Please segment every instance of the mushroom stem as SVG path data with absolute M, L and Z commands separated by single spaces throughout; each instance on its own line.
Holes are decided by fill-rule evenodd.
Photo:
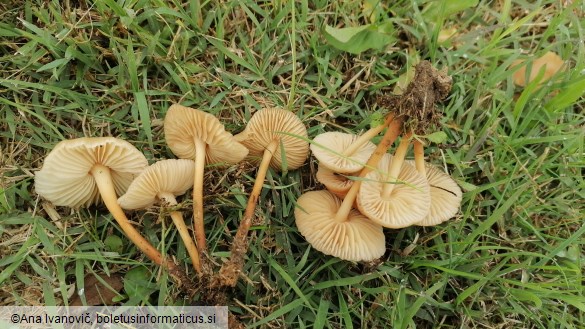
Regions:
M 169 271 L 170 274 L 175 277 L 181 282 L 185 283 L 189 294 L 194 295 L 196 291 L 191 285 L 191 281 L 183 271 L 175 264 L 170 260 L 164 259 L 161 253 L 147 240 L 143 237 L 129 221 L 119 204 L 118 204 L 110 169 L 105 166 L 97 164 L 92 168 L 90 172 L 95 181 L 103 201 L 107 208 L 123 231 L 132 242 L 149 258 L 158 265 L 162 266 Z
M 91 173 L 94 178 L 99 190 L 101 196 L 106 206 L 123 231 L 133 243 L 153 261 L 158 265 L 163 265 L 163 258 L 160 252 L 136 230 L 134 226 L 130 223 L 122 209 L 117 202 L 117 199 L 110 170 L 108 167 L 101 165 L 96 165 L 92 168 Z
M 395 186 L 398 182 L 398 176 L 400 173 L 410 142 L 411 133 L 406 133 L 402 138 L 399 145 L 395 151 L 394 157 L 392 159 L 390 167 L 386 175 L 384 186 L 382 193 L 382 198 L 388 198 L 393 190 Z M 394 182 L 388 182 L 391 178 Z
M 204 170 L 206 154 L 206 144 L 199 138 L 195 137 L 194 141 L 195 145 L 195 170 L 193 192 L 193 203 L 194 233 L 197 247 L 200 252 L 206 252 L 206 241 L 204 225 L 203 210 L 203 190 Z
M 414 139 L 413 143 L 414 149 L 414 155 L 415 165 L 418 172 L 424 177 L 426 177 L 426 171 L 424 157 L 424 148 L 422 143 L 419 139 Z
M 243 265 L 243 259 L 248 247 L 247 239 L 247 235 L 252 223 L 257 202 L 264 183 L 265 177 L 270 164 L 271 159 L 279 144 L 280 139 L 274 139 L 266 148 L 263 154 L 263 157 L 258 170 L 255 182 L 246 207 L 243 218 L 240 224 L 231 247 L 230 260 L 222 265 L 220 272 L 220 277 L 224 286 L 235 286 L 240 272 Z
M 199 273 L 201 273 L 201 265 L 198 251 L 185 223 L 182 213 L 178 211 L 173 211 L 169 214 L 172 220 L 177 229 L 182 240 L 183 241 L 192 261 L 194 269 Z M 172 193 L 159 193 L 158 198 L 167 202 L 171 207 L 177 204 L 175 197 Z
M 393 115 L 388 115 L 386 118 L 384 123 L 378 126 L 374 127 L 370 129 L 360 136 L 346 149 L 342 153 L 343 156 L 349 156 L 357 151 L 367 142 L 378 135 L 381 132 L 389 125 L 393 118 Z
M 365 177 L 372 169 L 376 167 L 379 162 L 388 149 L 394 142 L 400 133 L 402 121 L 400 118 L 395 119 L 393 115 L 389 115 L 386 122 L 390 122 L 388 128 L 382 139 L 368 160 L 366 164 L 358 176 L 361 178 Z M 335 220 L 342 222 L 347 220 L 360 188 L 361 184 L 361 180 L 356 180 L 348 192 L 335 216 Z

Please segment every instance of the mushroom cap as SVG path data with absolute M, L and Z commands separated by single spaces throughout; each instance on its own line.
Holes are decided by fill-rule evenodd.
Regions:
M 459 209 L 462 199 L 462 191 L 456 182 L 447 174 L 438 168 L 428 163 L 425 163 L 426 173 L 426 177 L 430 187 L 431 204 L 429 213 L 422 221 L 415 223 L 415 225 L 424 226 L 432 226 L 437 225 L 455 216 Z M 411 165 L 414 166 L 414 161 L 405 161 Z
M 110 168 L 114 187 L 118 196 L 124 194 L 133 179 L 148 166 L 148 162 L 142 153 L 129 142 L 112 137 L 94 137 L 92 138 L 81 138 L 59 142 L 47 156 L 40 171 L 35 174 L 35 188 L 38 194 L 58 206 L 80 207 L 98 203 L 101 199 L 98 188 L 94 179 L 90 172 L 94 165 L 99 164 Z
M 326 132 L 316 136 L 313 141 L 310 147 L 314 155 L 322 165 L 337 173 L 352 173 L 361 171 L 369 158 L 374 151 L 376 147 L 372 142 L 368 141 L 354 153 L 344 157 L 341 155 L 353 142 L 357 140 L 359 136 L 352 134 L 337 132 Z
M 313 247 L 325 254 L 352 261 L 369 261 L 382 257 L 385 251 L 385 237 L 381 226 L 374 223 L 356 210 L 352 209 L 346 221 L 340 222 L 333 219 L 341 205 L 341 200 L 326 190 L 306 192 L 298 198 L 295 213 L 296 224 L 300 232 Z
M 223 125 L 216 117 L 208 113 L 202 111 L 176 104 L 170 107 L 165 116 L 164 123 L 164 129 L 166 141 L 172 152 L 180 158 L 189 159 L 195 159 L 196 153 L 194 139 L 197 137 L 207 144 L 206 151 L 206 163 L 236 163 L 244 159 L 248 153 L 248 149 L 244 146 L 235 140 L 233 135 L 226 131 Z
M 146 208 L 154 204 L 157 200 L 161 198 L 161 194 L 171 194 L 175 196 L 184 194 L 187 190 L 193 186 L 195 171 L 195 161 L 187 159 L 168 159 L 159 161 L 148 167 L 132 181 L 125 194 L 118 199 L 120 206 L 125 209 L 139 209 Z
M 358 208 L 363 214 L 376 223 L 385 227 L 392 228 L 401 228 L 409 226 L 424 219 L 424 217 L 428 214 L 430 205 L 430 189 L 426 179 L 423 175 L 419 174 L 417 170 L 409 164 L 403 163 L 401 170 L 398 176 L 399 183 L 396 184 L 388 197 L 383 197 L 384 184 L 383 182 L 387 180 L 386 175 L 391 165 L 393 157 L 387 153 L 381 160 L 376 171 L 372 171 L 365 176 L 358 193 L 357 200 Z
M 282 147 L 277 145 L 276 151 L 273 155 L 270 164 L 271 167 L 278 170 L 282 168 L 283 163 L 282 158 L 282 149 L 284 149 L 286 160 L 287 168 L 291 170 L 297 169 L 304 164 L 309 152 L 308 137 L 306 128 L 299 118 L 292 112 L 279 108 L 268 108 L 260 110 L 253 115 L 244 130 L 235 136 L 236 139 L 250 150 L 249 154 L 253 161 L 261 159 L 265 149 L 274 139 L 281 138 Z
M 523 87 L 525 86 L 537 78 L 540 70 L 544 67 L 544 73 L 539 82 L 540 83 L 546 82 L 560 70 L 564 66 L 564 61 L 556 53 L 549 51 L 542 56 L 532 61 L 532 66 L 530 71 L 530 75 L 527 82 L 526 79 L 526 72 L 527 66 L 524 60 L 518 60 L 513 63 L 511 67 L 521 65 L 522 67 L 513 73 L 513 80 L 516 85 Z
M 353 184 L 354 180 L 349 179 L 344 175 L 336 173 L 323 165 L 319 164 L 317 173 L 316 174 L 316 179 L 326 187 L 328 191 L 340 198 L 344 198 L 347 193 Z M 347 176 L 359 176 L 359 172 L 347 174 Z

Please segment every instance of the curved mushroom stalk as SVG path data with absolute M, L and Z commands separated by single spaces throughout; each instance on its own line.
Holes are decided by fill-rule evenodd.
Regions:
M 164 123 L 164 128 L 166 141 L 172 152 L 180 158 L 195 160 L 195 173 L 193 191 L 193 206 L 194 232 L 199 252 L 205 252 L 207 248 L 204 226 L 203 205 L 203 186 L 204 168 L 206 163 L 236 163 L 245 158 L 248 153 L 248 149 L 236 141 L 215 116 L 199 110 L 175 104 L 170 107 L 165 116 Z
M 230 259 L 222 265 L 217 285 L 224 286 L 235 286 L 244 261 L 244 256 L 248 248 L 247 235 L 251 225 L 255 210 L 269 166 L 280 169 L 284 156 L 289 169 L 296 169 L 304 163 L 308 155 L 309 146 L 306 141 L 307 135 L 306 128 L 295 114 L 289 111 L 278 108 L 270 108 L 261 110 L 254 114 L 243 133 L 235 137 L 244 145 L 250 149 L 250 154 L 257 157 L 262 149 L 262 158 L 254 185 L 251 193 L 242 219 L 232 245 Z
M 223 286 L 235 286 L 240 271 L 243 266 L 244 255 L 246 254 L 248 246 L 247 239 L 247 235 L 251 226 L 258 199 L 260 195 L 264 182 L 267 171 L 274 153 L 279 144 L 279 140 L 276 139 L 269 144 L 265 151 L 259 168 L 257 174 L 255 182 L 246 207 L 242 220 L 232 243 L 230 257 L 230 261 L 224 264 L 220 270 L 220 277 Z
M 151 243 L 144 238 L 128 220 L 124 212 L 118 203 L 111 174 L 109 168 L 102 165 L 95 165 L 90 172 L 94 178 L 103 201 L 106 206 L 123 231 L 133 243 L 153 261 L 158 265 L 164 265 L 162 254 L 157 249 L 153 247 Z
M 122 194 L 126 191 L 132 180 L 148 166 L 147 161 L 143 154 L 128 142 L 111 137 L 99 137 L 95 138 L 82 138 L 59 142 L 47 156 L 41 170 L 35 174 L 35 186 L 38 194 L 57 205 L 73 207 L 88 206 L 94 203 L 98 203 L 101 198 L 122 230 L 135 245 L 150 259 L 167 270 L 174 277 L 186 284 L 186 288 L 191 295 L 195 293 L 194 288 L 189 284 L 191 281 L 182 270 L 169 259 L 164 257 L 150 242 L 143 237 L 129 221 L 124 212 L 117 202 L 117 193 Z
M 194 269 L 200 274 L 202 270 L 200 260 L 199 253 L 186 225 L 183 217 L 182 213 L 178 211 L 171 211 L 170 216 L 173 222 L 176 227 L 188 253 L 192 261 Z M 166 202 L 169 206 L 173 206 L 177 205 L 176 199 L 172 193 L 159 193 L 158 197 Z
M 398 178 L 400 173 L 409 147 L 411 134 L 409 133 L 404 135 L 399 145 L 396 150 L 390 167 L 386 176 L 384 187 L 382 194 L 383 198 L 388 198 L 394 189 L 395 185 L 399 183 Z M 391 183 L 390 180 L 394 180 Z
M 416 138 L 413 142 L 414 148 L 414 154 L 415 166 L 418 172 L 425 177 L 426 177 L 426 173 L 424 157 L 424 147 L 421 141 L 417 139 Z
M 196 137 L 194 138 L 195 152 L 195 173 L 193 189 L 193 221 L 195 238 L 197 242 L 198 249 L 202 251 L 207 251 L 205 230 L 204 226 L 203 207 L 203 188 L 204 172 L 206 152 L 206 145 L 200 138 Z
M 172 206 L 177 205 L 175 196 L 184 194 L 192 185 L 195 174 L 194 161 L 186 159 L 171 159 L 159 161 L 148 167 L 135 178 L 128 188 L 127 192 L 122 196 L 117 201 L 120 206 L 126 209 L 143 209 L 149 207 L 158 201 L 162 201 L 168 205 Z M 174 223 L 177 228 L 192 261 L 194 269 L 199 273 L 203 272 L 200 260 L 199 253 L 183 219 L 181 211 L 172 211 L 170 215 Z

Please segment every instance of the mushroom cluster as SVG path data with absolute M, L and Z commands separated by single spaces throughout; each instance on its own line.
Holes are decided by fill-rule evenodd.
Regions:
M 179 159 L 162 159 L 149 166 L 143 154 L 128 142 L 112 137 L 82 138 L 61 142 L 48 154 L 40 171 L 36 173 L 35 184 L 37 193 L 56 205 L 77 208 L 97 203 L 102 199 L 124 233 L 152 261 L 168 270 L 179 282 L 186 283 L 190 294 L 195 292 L 185 271 L 173 262 L 170 257 L 166 257 L 131 224 L 123 209 L 133 210 L 147 208 L 157 203 L 170 210 L 170 217 L 175 225 L 189 255 L 195 271 L 209 283 L 212 272 L 208 259 L 204 223 L 203 175 L 206 164 L 235 164 L 246 158 L 255 162 L 261 159 L 255 183 L 239 228 L 232 244 L 231 259 L 222 266 L 218 286 L 234 286 L 241 271 L 247 246 L 247 233 L 250 228 L 265 176 L 269 167 L 279 170 L 294 170 L 304 164 L 309 152 L 307 129 L 293 112 L 278 108 L 264 109 L 256 112 L 244 130 L 236 136 L 228 132 L 216 117 L 206 112 L 175 104 L 170 107 L 164 118 L 164 132 L 168 147 Z M 193 239 L 181 212 L 177 210 L 176 196 L 183 194 L 193 187 Z
M 381 257 L 385 251 L 383 227 L 396 229 L 414 225 L 423 226 L 437 225 L 453 217 L 458 212 L 463 192 L 450 176 L 433 166 L 425 162 L 422 136 L 414 134 L 432 125 L 423 120 L 436 118 L 434 102 L 446 97 L 450 89 L 451 78 L 432 68 L 428 62 L 423 62 L 416 67 L 415 77 L 403 96 L 389 99 L 388 104 L 394 105 L 393 114 L 388 115 L 383 125 L 371 129 L 361 136 L 332 132 L 326 132 L 315 137 L 311 145 L 311 151 L 319 163 L 317 179 L 327 190 L 306 192 L 298 200 L 295 212 L 296 223 L 300 232 L 314 248 L 326 254 L 353 261 L 369 261 Z M 386 132 L 377 147 L 369 141 L 387 127 Z M 408 131 L 402 135 L 393 155 L 386 153 L 404 129 Z M 414 144 L 414 161 L 405 160 L 410 144 Z
M 423 62 L 416 67 L 415 79 L 425 83 L 409 84 L 402 98 L 390 98 L 384 101 L 396 109 L 385 118 L 384 123 L 369 130 L 360 136 L 335 132 L 324 133 L 315 137 L 310 146 L 306 127 L 294 113 L 280 108 L 269 108 L 256 111 L 241 134 L 231 135 L 216 117 L 206 112 L 176 104 L 170 107 L 164 118 L 164 133 L 168 147 L 180 159 L 160 160 L 149 166 L 143 154 L 128 142 L 111 137 L 82 138 L 58 143 L 46 158 L 42 168 L 36 175 L 35 182 L 37 193 L 56 205 L 76 208 L 97 203 L 102 199 L 124 233 L 149 258 L 183 283 L 191 282 L 185 271 L 157 249 L 130 222 L 122 209 L 143 209 L 157 203 L 167 208 L 188 253 L 195 271 L 211 287 L 234 286 L 241 272 L 248 245 L 247 237 L 268 169 L 287 171 L 296 169 L 304 164 L 311 150 L 320 163 L 317 178 L 328 189 L 321 191 L 310 191 L 299 197 L 295 211 L 296 223 L 301 234 L 317 249 L 327 254 L 353 261 L 366 261 L 381 257 L 385 251 L 384 227 L 400 228 L 412 225 L 435 225 L 455 216 L 461 201 L 461 190 L 448 175 L 425 162 L 420 127 L 433 126 L 424 120 L 435 120 L 434 102 L 445 98 L 450 89 L 450 79 Z M 204 227 L 204 172 L 206 164 L 234 164 L 246 159 L 258 164 L 258 172 L 241 221 L 231 246 L 230 259 L 222 265 L 218 276 L 214 277 L 209 258 Z M 193 239 L 175 198 L 193 187 Z M 414 144 L 414 161 L 405 160 L 410 144 Z M 400 137 L 400 141 L 393 155 L 387 154 L 388 149 Z M 385 130 L 384 134 L 377 146 L 370 141 Z M 188 286 L 189 292 L 193 293 L 197 290 Z

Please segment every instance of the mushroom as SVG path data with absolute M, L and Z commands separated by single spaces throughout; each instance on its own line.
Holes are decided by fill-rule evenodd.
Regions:
M 171 159 L 159 161 L 148 167 L 132 181 L 125 194 L 118 199 L 118 203 L 122 208 L 131 210 L 148 208 L 157 202 L 170 206 L 178 205 L 175 196 L 184 194 L 187 190 L 193 186 L 194 174 L 195 170 L 194 161 L 186 159 Z M 201 274 L 201 266 L 198 251 L 185 223 L 181 212 L 177 211 L 171 211 L 170 215 L 179 233 L 192 260 L 194 269 Z
M 374 222 L 387 228 L 401 228 L 409 226 L 424 219 L 428 213 L 431 201 L 429 187 L 426 178 L 417 172 L 415 168 L 405 162 L 402 166 L 399 173 L 395 176 L 399 183 L 395 181 L 389 182 L 390 170 L 397 167 L 392 163 L 397 159 L 386 153 L 378 165 L 379 171 L 372 171 L 364 177 L 357 199 L 358 209 L 366 216 Z
M 172 152 L 180 158 L 195 160 L 195 170 L 193 194 L 193 210 L 195 237 L 199 251 L 206 251 L 206 244 L 203 216 L 203 176 L 205 164 L 222 162 L 231 163 L 236 163 L 245 158 L 248 153 L 248 149 L 236 141 L 215 116 L 199 110 L 175 104 L 170 107 L 165 116 L 164 123 L 164 129 L 166 141 Z
M 362 170 L 366 161 L 371 155 L 376 147 L 370 140 L 376 136 L 388 126 L 394 117 L 391 115 L 387 115 L 384 123 L 370 129 L 360 136 L 337 132 L 328 132 L 317 135 L 312 142 L 310 147 L 313 154 L 319 161 L 320 165 L 322 165 L 337 173 L 352 173 Z
M 251 118 L 244 131 L 235 136 L 241 143 L 250 149 L 250 155 L 256 155 L 262 151 L 262 159 L 260 163 L 254 185 L 243 216 L 231 247 L 230 260 L 222 265 L 220 272 L 220 285 L 227 286 L 235 286 L 239 274 L 243 265 L 243 259 L 248 247 L 247 234 L 251 226 L 255 209 L 264 181 L 268 167 L 281 168 L 283 164 L 287 164 L 287 169 L 296 169 L 304 163 L 308 155 L 309 149 L 307 138 L 307 130 L 298 117 L 292 112 L 279 108 L 267 108 L 256 112 Z
M 364 165 L 373 152 L 376 147 L 369 139 L 375 137 L 369 134 L 365 134 L 360 137 L 356 135 L 338 132 L 326 132 L 316 136 L 310 146 L 312 152 L 315 157 L 319 161 L 319 165 L 337 173 L 349 173 L 358 172 L 363 169 Z
M 285 169 L 292 170 L 296 169 L 303 165 L 308 155 L 309 148 L 307 141 L 307 132 L 305 127 L 297 116 L 291 112 L 280 108 L 267 108 L 258 111 L 252 117 L 242 132 L 234 136 L 235 139 L 249 149 L 249 158 L 254 162 L 258 162 L 265 157 L 268 150 L 273 154 L 268 165 L 277 170 Z M 284 164 L 282 159 L 286 159 L 286 168 L 282 168 Z M 284 146 L 277 145 L 281 142 Z M 286 150 L 285 154 L 281 153 Z
M 184 282 L 190 282 L 181 269 L 171 261 L 163 258 L 162 254 L 148 241 L 143 237 L 129 221 L 117 201 L 117 194 L 123 194 L 133 179 L 149 165 L 144 155 L 128 142 L 111 137 L 96 137 L 94 138 L 81 138 L 63 141 L 57 144 L 45 159 L 43 166 L 35 175 L 35 187 L 38 194 L 56 205 L 76 208 L 97 203 L 101 199 L 128 238 L 155 263 L 164 267 L 172 274 Z
M 350 173 L 346 175 L 339 174 L 328 168 L 320 164 L 319 163 L 318 169 L 316 175 L 316 179 L 326 187 L 328 191 L 340 198 L 344 198 L 347 193 L 351 187 L 354 181 L 347 177 L 357 177 L 360 172 Z
M 415 223 L 415 225 L 422 226 L 432 226 L 437 225 L 453 217 L 458 211 L 462 198 L 462 191 L 455 181 L 451 177 L 434 166 L 427 163 L 423 163 L 424 170 L 422 172 L 417 168 L 418 172 L 426 177 L 430 188 L 430 210 L 423 220 Z M 416 165 L 414 161 L 409 160 L 404 163 L 411 166 Z
M 519 86 L 524 87 L 536 79 L 540 73 L 541 69 L 545 71 L 538 82 L 540 84 L 547 81 L 559 71 L 563 68 L 564 62 L 556 53 L 549 51 L 542 56 L 532 61 L 532 64 L 527 65 L 532 67 L 530 69 L 530 74 L 526 80 L 526 70 L 527 66 L 524 60 L 517 60 L 511 65 L 511 69 L 517 66 L 522 66 L 517 70 L 512 75 L 514 83 Z
M 359 179 L 354 182 L 341 203 L 336 197 L 327 192 L 320 191 L 314 192 L 308 192 L 299 197 L 295 211 L 295 220 L 300 233 L 319 251 L 348 260 L 370 260 L 383 256 L 385 242 L 381 226 L 370 222 L 352 208 L 363 180 Z M 376 166 L 400 132 L 402 121 L 390 116 L 388 129 L 360 173 L 361 178 L 365 177 Z M 363 234 L 356 240 L 356 236 L 361 230 L 368 231 L 367 235 Z M 360 252 L 347 250 L 350 246 L 363 251 Z M 317 237 L 327 238 L 326 242 Z M 313 199 L 322 204 L 314 203 Z M 366 242 L 359 238 L 366 238 Z M 372 250 L 365 251 L 368 247 Z
M 385 251 L 385 238 L 381 226 L 371 221 L 355 209 L 351 209 L 345 218 L 337 217 L 342 201 L 330 192 L 325 190 L 305 192 L 297 200 L 297 207 L 295 211 L 296 224 L 299 231 L 314 248 L 325 254 L 352 261 L 370 261 L 381 257 Z

